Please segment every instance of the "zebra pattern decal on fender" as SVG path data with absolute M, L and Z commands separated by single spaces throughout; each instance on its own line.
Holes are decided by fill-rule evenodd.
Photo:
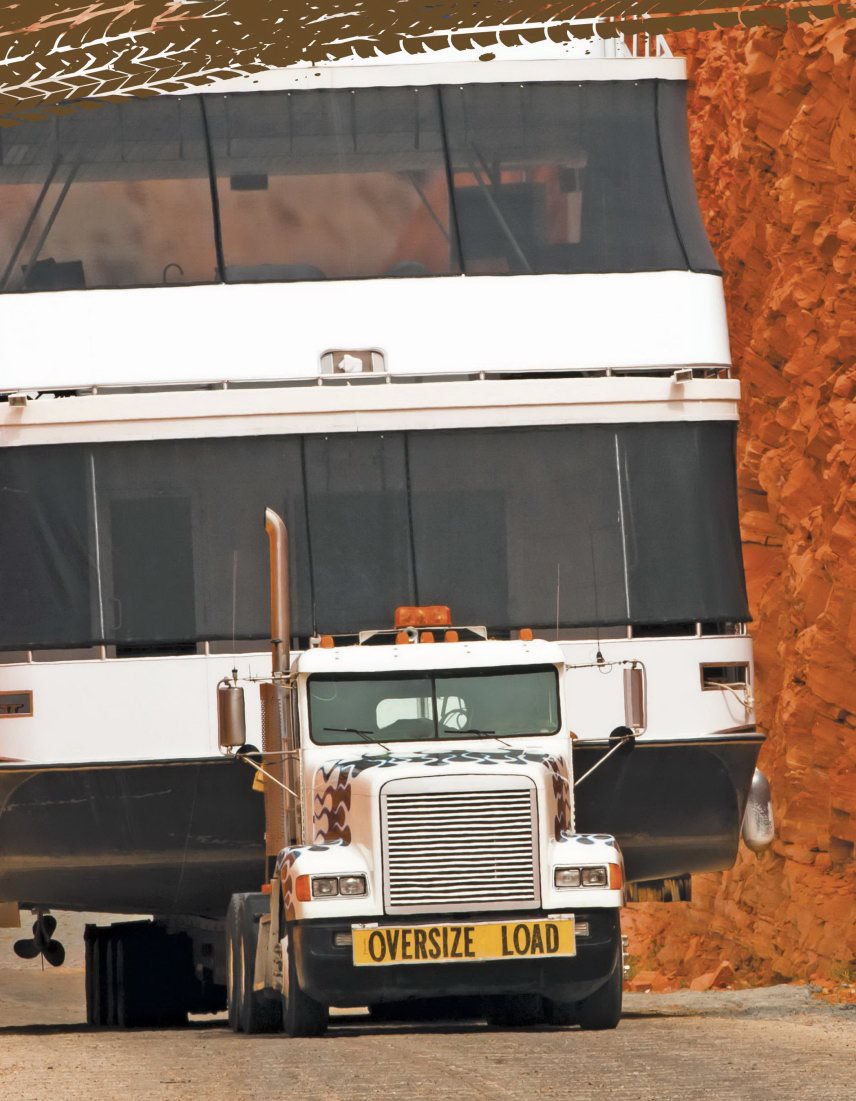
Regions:
M 554 840 L 561 841 L 563 834 L 573 830 L 574 826 L 573 803 L 571 797 L 571 786 L 568 763 L 564 757 L 556 757 L 550 756 L 542 758 L 544 766 L 550 774 L 555 802 L 555 810 L 553 826 L 553 832 Z

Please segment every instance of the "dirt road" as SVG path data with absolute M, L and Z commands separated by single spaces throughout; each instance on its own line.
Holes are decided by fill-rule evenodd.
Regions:
M 83 1022 L 83 976 L 77 951 L 70 944 L 69 967 L 42 972 L 36 963 L 12 965 L 6 932 L 0 946 L 0 1097 L 12 1099 L 183 1099 L 293 1098 L 358 1101 L 364 1098 L 528 1101 L 539 1096 L 598 1101 L 617 1099 L 725 1098 L 729 1101 L 788 1101 L 809 1098 L 828 1101 L 853 1097 L 856 1078 L 856 1010 L 819 1004 L 804 988 L 778 987 L 751 991 L 626 996 L 626 1016 L 616 1032 L 599 1034 L 557 1029 L 490 1030 L 482 1025 L 378 1026 L 364 1015 L 337 1016 L 327 1038 L 312 1040 L 234 1036 L 220 1019 L 200 1019 L 187 1030 L 122 1032 L 86 1028 Z

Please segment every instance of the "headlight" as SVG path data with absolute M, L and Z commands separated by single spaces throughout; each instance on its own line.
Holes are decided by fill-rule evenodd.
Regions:
M 605 888 L 620 889 L 622 885 L 621 869 L 617 864 L 607 866 L 595 866 L 578 868 L 568 867 L 558 867 L 554 869 L 554 885 L 557 889 L 580 888 Z
M 339 877 L 338 883 L 340 895 L 347 896 L 365 896 L 367 893 L 367 883 L 365 875 L 350 875 Z
M 557 867 L 554 872 L 554 884 L 556 888 L 571 888 L 580 886 L 581 877 L 579 868 L 567 868 Z
M 297 898 L 301 901 L 310 901 L 310 899 L 329 899 L 343 896 L 350 897 L 362 897 L 368 894 L 366 875 L 360 874 L 336 876 L 299 876 L 297 882 Z

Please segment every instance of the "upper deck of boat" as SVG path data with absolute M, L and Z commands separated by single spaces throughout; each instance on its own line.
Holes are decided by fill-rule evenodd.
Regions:
M 387 381 L 488 380 L 688 371 L 709 377 L 728 372 L 730 357 L 721 278 L 696 204 L 686 133 L 683 60 L 672 58 L 659 39 L 636 49 L 619 40 L 591 39 L 567 43 L 438 50 L 237 75 L 192 92 L 107 104 L 13 127 L 0 134 L 0 398 L 3 444 L 24 442 L 10 427 L 38 419 L 4 407 L 1 396 L 244 387 Z

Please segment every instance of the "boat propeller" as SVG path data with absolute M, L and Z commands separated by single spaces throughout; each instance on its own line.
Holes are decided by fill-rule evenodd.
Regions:
M 33 935 L 31 939 L 22 939 L 15 942 L 13 948 L 16 955 L 23 959 L 35 959 L 40 955 L 50 964 L 55 967 L 61 966 L 65 959 L 65 948 L 58 940 L 51 939 L 57 927 L 57 919 L 51 915 L 38 910 L 36 920 L 32 927 Z

